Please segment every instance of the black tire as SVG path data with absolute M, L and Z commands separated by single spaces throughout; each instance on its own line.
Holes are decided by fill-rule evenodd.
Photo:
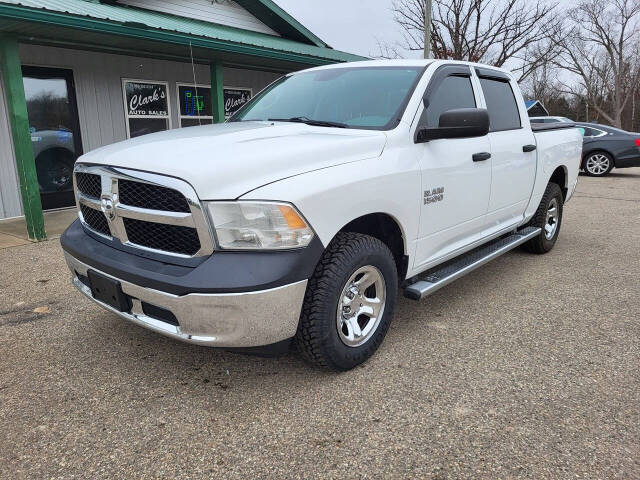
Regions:
M 554 183 L 549 183 L 546 189 L 539 206 L 533 217 L 527 226 L 541 228 L 542 231 L 540 235 L 523 244 L 523 248 L 527 251 L 532 253 L 541 254 L 547 253 L 554 247 L 561 229 L 564 198 L 560 186 Z M 557 213 L 555 219 L 555 229 L 552 234 L 548 238 L 545 228 L 549 222 L 547 216 L 547 212 L 554 201 L 557 206 Z
M 613 157 L 609 153 L 602 151 L 595 151 L 590 153 L 584 157 L 582 167 L 584 172 L 587 176 L 598 177 L 603 177 L 609 174 L 615 165 Z M 599 170 L 595 168 L 588 167 L 590 160 L 594 159 L 594 162 L 598 157 L 600 158 L 604 157 L 608 162 L 608 167 L 603 170 Z
M 296 338 L 296 343 L 299 351 L 306 360 L 318 366 L 337 371 L 346 371 L 364 362 L 373 355 L 383 341 L 392 319 L 398 288 L 398 274 L 393 255 L 384 243 L 373 237 L 357 233 L 341 232 L 334 238 L 325 251 L 308 283 Z M 371 329 L 370 337 L 361 346 L 349 346 L 342 340 L 338 328 L 338 310 L 340 300 L 347 283 L 360 268 L 374 266 L 384 281 L 385 297 L 384 309 L 376 327 Z
M 55 192 L 72 190 L 73 186 L 73 171 L 75 159 L 73 152 L 60 148 L 46 150 L 39 154 L 36 160 L 37 169 L 36 170 L 39 186 L 41 192 Z

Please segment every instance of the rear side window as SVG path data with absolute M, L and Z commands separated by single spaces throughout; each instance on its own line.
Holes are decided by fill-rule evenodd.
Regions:
M 584 136 L 593 137 L 597 137 L 601 136 L 606 135 L 606 132 L 593 128 L 587 127 L 585 127 L 584 130 L 585 131 Z
M 441 114 L 449 110 L 465 108 L 476 108 L 476 103 L 470 78 L 459 76 L 450 76 L 445 78 L 437 89 L 430 95 L 428 107 L 424 110 L 420 119 L 420 125 L 435 128 L 439 126 L 439 119 Z
M 508 82 L 486 78 L 480 78 L 481 84 L 484 94 L 490 119 L 490 131 L 500 131 L 521 128 L 521 121 L 516 100 L 510 85 Z

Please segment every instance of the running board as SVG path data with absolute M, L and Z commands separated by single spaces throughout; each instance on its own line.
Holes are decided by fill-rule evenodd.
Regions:
M 540 234 L 542 229 L 534 227 L 527 227 L 516 232 L 500 238 L 473 250 L 453 260 L 424 273 L 418 276 L 419 280 L 405 288 L 404 294 L 408 299 L 419 300 L 429 295 L 494 259 L 510 251 Z

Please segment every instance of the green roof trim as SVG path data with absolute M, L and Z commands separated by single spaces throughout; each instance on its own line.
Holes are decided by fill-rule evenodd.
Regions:
M 43 26 L 63 27 L 125 37 L 197 47 L 228 53 L 270 58 L 309 65 L 320 65 L 341 62 L 362 60 L 364 57 L 272 35 L 151 11 L 108 4 L 104 4 L 81 0 L 48 0 L 46 3 L 38 0 L 0 0 L 0 19 L 28 22 Z
M 290 38 L 307 43 L 311 43 L 319 47 L 329 47 L 323 40 L 318 37 L 287 12 L 271 0 L 234 0 L 240 5 L 261 21 L 274 30 Z

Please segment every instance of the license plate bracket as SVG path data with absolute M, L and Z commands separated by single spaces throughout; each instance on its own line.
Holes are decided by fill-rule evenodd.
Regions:
M 129 312 L 131 309 L 131 302 L 128 296 L 122 290 L 120 282 L 92 270 L 88 270 L 87 273 L 92 294 L 95 299 L 108 305 L 122 312 Z

